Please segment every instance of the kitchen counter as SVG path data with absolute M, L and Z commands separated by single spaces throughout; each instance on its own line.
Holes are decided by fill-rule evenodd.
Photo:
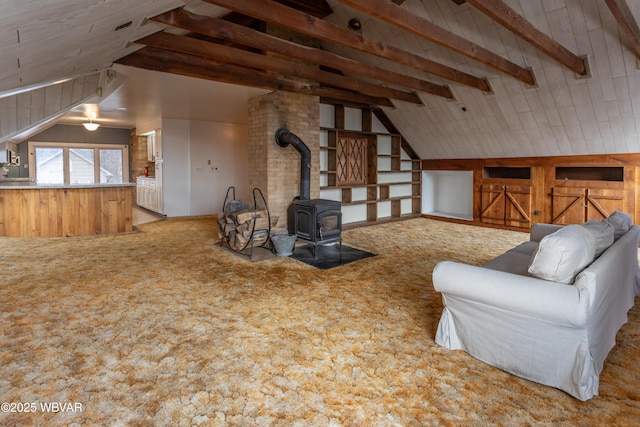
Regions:
M 15 237 L 64 237 L 84 235 L 110 234 L 133 231 L 132 219 L 133 193 L 135 187 L 135 183 L 109 184 L 62 185 L 40 184 L 27 180 L 1 180 L 0 185 L 0 236 Z

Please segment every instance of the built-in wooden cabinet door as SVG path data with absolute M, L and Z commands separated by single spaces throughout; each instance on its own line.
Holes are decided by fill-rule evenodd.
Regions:
M 552 187 L 552 224 L 580 224 L 584 222 L 585 215 L 585 194 L 586 190 L 584 188 L 568 187 Z
M 367 163 L 367 137 L 356 137 L 340 135 L 337 140 L 336 145 L 336 177 L 337 185 L 361 185 L 366 183 Z
M 602 220 L 608 216 L 616 210 L 623 210 L 623 190 L 619 189 L 601 188 L 552 187 L 552 222 L 555 224 L 580 224 L 593 219 Z
M 505 186 L 498 184 L 483 184 L 481 187 L 481 212 L 480 217 L 482 222 L 493 224 L 504 224 L 505 214 Z
M 531 227 L 531 200 L 532 189 L 530 185 L 507 185 L 505 188 L 505 216 L 504 221 L 505 225 L 516 227 Z
M 481 187 L 481 221 L 487 223 L 505 225 L 516 227 L 531 227 L 531 185 L 512 185 L 490 184 L 483 184 Z
M 587 189 L 585 196 L 586 213 L 585 222 L 594 219 L 600 220 L 604 219 L 617 210 L 624 211 L 623 202 L 623 190 L 619 189 Z

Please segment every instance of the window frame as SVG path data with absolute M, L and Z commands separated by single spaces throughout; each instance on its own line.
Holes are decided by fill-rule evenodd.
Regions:
M 100 150 L 108 149 L 113 150 L 120 150 L 122 153 L 122 184 L 130 183 L 129 172 L 129 146 L 121 144 L 78 143 L 64 142 L 50 142 L 28 141 L 28 156 L 29 178 L 36 182 L 37 171 L 35 154 L 36 148 L 62 148 L 63 152 L 63 184 L 51 184 L 54 185 L 75 186 L 100 185 L 113 185 L 115 184 L 103 183 L 100 182 Z M 93 149 L 94 153 L 94 184 L 71 184 L 69 149 Z

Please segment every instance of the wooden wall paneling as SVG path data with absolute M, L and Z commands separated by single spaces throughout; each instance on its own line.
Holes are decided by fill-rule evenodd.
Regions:
M 8 236 L 8 233 L 12 225 L 10 222 L 12 215 L 11 209 L 15 209 L 15 202 L 12 198 L 11 192 L 0 192 L 0 230 L 3 236 Z
M 482 169 L 477 169 L 473 171 L 473 205 L 472 203 L 473 217 L 474 221 L 480 221 L 482 213 L 482 196 L 481 192 L 482 174 Z
M 531 221 L 532 225 L 536 223 L 541 223 L 545 222 L 545 208 L 546 204 L 545 187 L 545 168 L 537 166 L 539 167 L 531 167 Z
M 53 189 L 49 189 L 45 190 L 40 190 L 41 193 L 40 198 L 40 206 L 47 211 L 48 218 L 43 218 L 43 221 L 46 221 L 41 231 L 42 235 L 57 236 L 62 236 L 63 199 L 60 194 L 60 192 Z
M 6 198 L 6 194 L 4 194 L 0 193 L 0 236 L 2 236 L 6 235 L 5 221 L 7 217 L 6 210 L 7 204 L 5 200 Z
M 20 220 L 23 207 L 22 204 L 22 196 L 19 194 L 9 194 L 13 197 L 8 198 L 9 207 L 10 207 L 8 220 L 7 222 L 9 225 L 10 230 L 17 230 L 18 232 L 22 232 Z M 17 235 L 13 233 L 12 237 L 17 237 Z
M 22 190 L 0 190 L 0 235 L 12 237 L 67 237 L 72 236 L 127 232 L 132 230 L 132 195 L 133 187 L 106 187 L 102 188 L 69 188 L 61 189 L 45 188 Z
M 543 178 L 542 189 L 542 194 L 536 194 L 536 198 L 542 201 L 542 213 L 540 222 L 547 223 L 553 223 L 553 215 L 552 208 L 553 210 L 552 195 L 553 187 L 555 179 L 555 167 L 547 167 L 539 166 L 542 171 Z
M 95 216 L 94 205 L 92 202 L 101 192 L 97 194 L 91 194 L 89 189 L 83 189 L 79 193 L 80 199 L 81 201 L 79 214 L 81 219 L 78 223 L 80 224 L 80 228 L 78 231 L 78 235 L 86 235 L 93 234 L 95 229 L 92 225 L 95 221 Z
M 623 183 L 624 187 L 624 195 L 625 201 L 624 205 L 625 211 L 629 213 L 635 220 L 640 219 L 640 216 L 637 209 L 638 192 L 640 189 L 638 188 L 637 175 L 638 167 L 629 165 L 624 167 L 624 179 Z
M 62 236 L 67 237 L 74 235 L 73 231 L 73 225 L 76 220 L 76 210 L 77 202 L 75 196 L 76 192 L 64 188 L 61 192 L 63 209 L 62 222 Z
M 99 195 L 96 195 L 90 198 L 88 202 L 88 210 L 92 212 L 89 225 L 88 226 L 88 234 L 105 234 L 101 225 L 102 223 L 101 215 L 102 209 L 102 203 L 101 201 L 105 191 L 111 190 L 111 188 L 103 188 Z
M 108 196 L 108 191 L 102 193 L 100 200 L 101 208 L 101 229 L 103 233 L 110 233 L 112 228 L 111 222 L 116 214 L 113 205 L 111 204 L 112 198 Z

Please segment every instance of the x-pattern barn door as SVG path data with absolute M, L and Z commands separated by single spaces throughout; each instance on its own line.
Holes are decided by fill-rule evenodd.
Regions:
M 593 219 L 601 220 L 607 217 L 616 210 L 623 210 L 623 194 L 622 190 L 614 189 L 597 189 L 562 187 L 554 187 L 552 190 L 552 223 L 557 224 L 580 224 Z
M 481 220 L 486 223 L 501 224 L 518 227 L 529 227 L 531 224 L 530 212 L 531 208 L 531 187 L 526 185 L 510 185 L 486 184 L 481 186 Z
M 362 137 L 354 137 L 342 135 L 338 137 L 336 147 L 336 175 L 337 185 L 358 185 L 366 183 L 366 161 L 367 139 Z

